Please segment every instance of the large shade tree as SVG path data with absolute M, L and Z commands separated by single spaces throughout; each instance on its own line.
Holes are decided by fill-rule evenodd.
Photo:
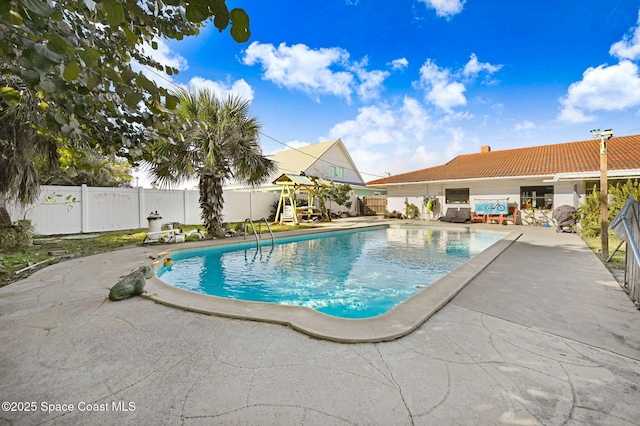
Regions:
M 133 179 L 131 165 L 125 160 L 113 155 L 102 155 L 94 149 L 86 149 L 70 146 L 58 150 L 59 160 L 55 167 L 50 167 L 42 156 L 37 158 L 36 164 L 40 177 L 40 185 L 55 185 L 78 186 L 85 184 L 92 187 L 131 187 Z
M 212 91 L 204 89 L 199 91 L 190 91 L 182 90 L 176 93 L 179 100 L 177 113 L 180 118 L 182 133 L 175 139 L 159 139 L 151 145 L 147 159 L 148 168 L 156 183 L 166 187 L 197 177 L 199 182 L 201 217 L 210 236 L 217 237 L 224 235 L 222 210 L 223 206 L 223 183 L 230 178 L 254 186 L 263 183 L 276 168 L 272 161 L 263 156 L 259 141 L 259 133 L 261 126 L 255 117 L 249 115 L 249 102 L 233 95 L 221 99 Z
M 158 86 L 141 72 L 135 71 L 132 64 L 137 63 L 170 75 L 177 73 L 177 69 L 160 63 L 152 58 L 161 38 L 177 39 L 198 34 L 203 25 L 212 23 L 220 32 L 227 28 L 236 42 L 246 42 L 250 37 L 248 16 L 242 8 L 229 9 L 224 0 L 25 0 L 1 0 L 0 5 L 0 112 L 29 103 L 29 113 L 35 119 L 16 121 L 23 129 L 13 128 L 2 136 L 5 143 L 16 132 L 47 138 L 53 145 L 78 141 L 100 148 L 103 154 L 117 154 L 133 161 L 142 158 L 145 138 L 171 137 L 168 116 L 179 100 L 166 89 Z M 3 190 L 10 184 L 15 187 L 16 182 L 2 179 L 0 183 L 0 196 L 13 196 L 22 201 L 30 198 L 37 188 L 24 182 L 20 183 L 20 192 L 9 194 Z M 4 161 L 12 160 L 10 148 L 2 146 Z

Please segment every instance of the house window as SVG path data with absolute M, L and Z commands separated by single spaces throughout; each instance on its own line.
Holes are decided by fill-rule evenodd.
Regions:
M 526 209 L 536 208 L 537 209 L 553 209 L 554 187 L 552 186 L 532 186 L 530 187 L 520 187 L 521 198 L 520 202 L 521 208 Z
M 469 188 L 454 188 L 452 189 L 446 189 L 445 192 L 446 204 L 469 204 Z
M 585 182 L 584 187 L 587 195 L 592 194 L 595 186 L 596 191 L 600 191 L 600 180 L 589 180 Z M 636 179 L 632 180 L 628 179 L 613 179 L 609 178 L 607 181 L 610 192 L 611 188 L 616 186 L 623 185 L 628 182 L 633 182 L 638 180 Z
M 329 166 L 329 177 L 334 177 L 343 178 L 344 176 L 344 169 L 343 167 L 333 166 Z
M 591 194 L 594 190 L 594 189 L 599 192 L 600 190 L 600 181 L 586 181 L 585 184 L 585 190 L 587 195 Z M 608 180 L 609 183 L 612 180 Z

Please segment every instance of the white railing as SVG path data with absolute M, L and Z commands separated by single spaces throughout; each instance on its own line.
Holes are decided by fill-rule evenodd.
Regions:
M 148 228 L 147 216 L 156 210 L 162 217 L 162 223 L 175 222 L 186 224 L 200 224 L 199 192 L 195 190 L 164 190 L 137 188 L 100 188 L 83 185 L 81 187 L 67 186 L 42 186 L 39 199 L 33 205 L 22 208 L 15 206 L 9 206 L 9 213 L 13 221 L 23 219 L 30 220 L 38 235 L 70 234 Z M 228 191 L 223 193 L 224 201 L 223 215 L 226 222 L 242 222 L 247 216 L 255 220 L 269 216 L 274 201 L 278 201 L 279 193 L 246 192 Z

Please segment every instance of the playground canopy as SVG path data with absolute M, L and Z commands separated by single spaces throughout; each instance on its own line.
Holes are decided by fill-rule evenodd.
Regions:
M 324 188 L 328 188 L 332 186 L 331 182 L 312 176 L 288 174 L 283 174 L 273 181 L 273 183 L 282 187 L 281 194 L 276 212 L 275 221 L 282 223 L 286 221 L 291 221 L 295 224 L 299 224 L 298 215 L 299 206 L 298 208 L 295 193 L 300 190 L 304 190 L 308 195 L 307 206 L 313 206 L 314 198 L 318 197 L 320 203 L 321 217 L 328 216 L 324 207 L 324 201 L 321 195 Z M 285 204 L 288 200 L 289 205 Z

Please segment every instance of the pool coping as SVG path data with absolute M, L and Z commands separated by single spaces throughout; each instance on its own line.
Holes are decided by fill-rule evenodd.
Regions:
M 510 233 L 451 272 L 384 314 L 376 317 L 360 319 L 341 318 L 327 315 L 306 307 L 285 305 L 229 299 L 192 292 L 169 285 L 158 278 L 154 273 L 153 277 L 147 280 L 144 297 L 167 306 L 204 314 L 285 325 L 313 337 L 341 343 L 368 343 L 395 340 L 410 333 L 419 327 L 452 299 L 493 261 L 523 234 L 516 231 Z M 244 243 L 237 237 L 233 239 L 212 240 L 191 244 L 187 247 L 157 253 L 152 268 L 156 271 L 170 252 L 221 245 Z M 338 231 L 347 229 L 323 228 L 306 229 L 304 234 L 313 234 Z M 292 237 L 291 231 L 277 235 L 276 239 Z M 380 224 L 359 226 L 356 228 L 376 227 Z M 302 235 L 299 230 L 294 235 Z

